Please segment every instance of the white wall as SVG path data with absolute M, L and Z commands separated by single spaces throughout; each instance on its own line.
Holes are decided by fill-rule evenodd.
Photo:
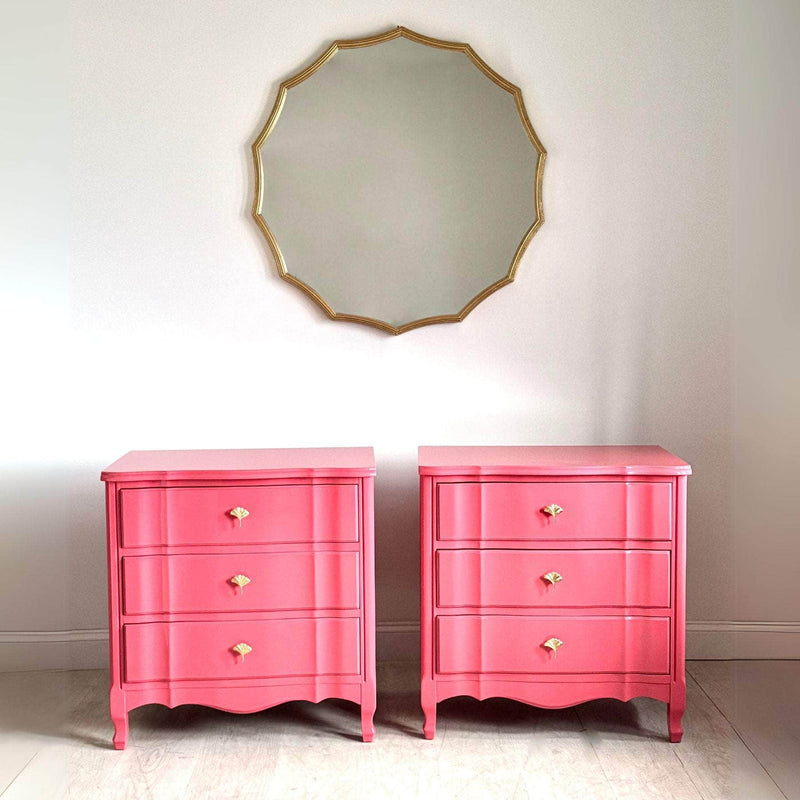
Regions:
M 734 364 L 732 449 L 734 460 L 730 500 L 734 564 L 731 580 L 735 590 L 730 602 L 738 620 L 776 620 L 774 640 L 780 653 L 800 658 L 800 497 L 797 486 L 800 473 L 800 203 L 800 158 L 797 147 L 800 134 L 800 51 L 797 46 L 800 23 L 800 4 L 789 2 L 737 4 L 735 29 L 736 177 L 732 333 Z M 720 637 L 719 648 L 750 646 L 753 634 L 744 630 L 738 636 Z
M 101 467 L 129 449 L 373 444 L 377 452 L 378 615 L 383 655 L 414 653 L 418 598 L 416 446 L 421 443 L 659 443 L 691 462 L 689 569 L 690 655 L 800 655 L 799 536 L 793 488 L 798 449 L 797 179 L 796 10 L 791 3 L 503 2 L 240 2 L 26 3 L 5 12 L 3 58 L 19 68 L 0 70 L 3 95 L 14 115 L 1 150 L 3 295 L 2 549 L 0 559 L 0 669 L 102 663 L 106 602 Z M 514 284 L 489 298 L 461 325 L 428 327 L 394 338 L 364 327 L 330 322 L 302 295 L 278 278 L 266 245 L 249 215 L 253 185 L 249 145 L 263 125 L 280 82 L 336 38 L 371 34 L 399 23 L 440 38 L 467 40 L 501 74 L 521 86 L 535 128 L 549 152 L 544 181 L 545 225 L 531 243 Z

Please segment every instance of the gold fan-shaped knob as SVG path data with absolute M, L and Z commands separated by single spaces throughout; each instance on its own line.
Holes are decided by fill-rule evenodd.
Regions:
M 549 584 L 554 586 L 557 583 L 563 581 L 563 576 L 555 571 L 551 571 L 546 573 L 541 577 L 546 581 L 550 583 Z
M 543 647 L 551 650 L 553 654 L 553 657 L 556 657 L 558 649 L 565 643 L 556 637 L 552 637 L 543 643 Z
M 248 516 L 250 512 L 245 508 L 240 506 L 241 507 L 236 507 L 229 511 L 229 515 L 237 519 L 239 523 L 239 527 L 241 527 L 243 519 Z
M 250 583 L 251 579 L 245 575 L 241 574 L 237 574 L 229 579 L 230 583 L 235 585 L 240 588 L 240 592 L 243 591 L 244 587 Z
M 554 518 L 563 512 L 562 508 L 556 504 L 552 503 L 541 509 L 543 513 L 550 516 Z
M 236 653 L 241 656 L 242 661 L 244 661 L 245 656 L 251 652 L 252 652 L 252 647 L 245 642 L 241 642 L 232 647 L 232 651 Z

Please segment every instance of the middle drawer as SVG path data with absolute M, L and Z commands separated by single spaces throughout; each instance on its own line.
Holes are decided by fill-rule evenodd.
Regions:
M 359 608 L 360 586 L 359 554 L 355 552 L 293 552 L 260 554 L 246 553 L 217 555 L 127 556 L 123 558 L 123 610 L 126 615 L 171 613 L 236 612 L 343 609 Z
M 638 550 L 438 550 L 437 555 L 437 604 L 440 608 L 453 607 L 604 607 L 656 607 L 665 608 L 670 606 L 670 551 Z

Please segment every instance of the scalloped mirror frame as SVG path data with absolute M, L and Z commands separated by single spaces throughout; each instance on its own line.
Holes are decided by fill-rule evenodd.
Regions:
M 252 215 L 266 238 L 275 260 L 280 277 L 301 290 L 323 309 L 331 320 L 353 322 L 374 327 L 391 334 L 396 335 L 427 325 L 460 322 L 481 302 L 494 292 L 513 281 L 521 258 L 532 238 L 544 222 L 542 203 L 542 182 L 546 153 L 528 117 L 520 89 L 490 68 L 475 52 L 469 44 L 442 40 L 424 36 L 401 25 L 381 34 L 363 38 L 335 40 L 325 52 L 309 66 L 281 83 L 274 105 L 266 124 L 252 146 L 256 181 Z M 278 120 L 289 90 L 311 76 L 340 50 L 367 47 L 397 38 L 402 37 L 423 45 L 465 53 L 476 67 L 500 87 L 512 95 L 523 127 L 537 155 L 537 166 L 533 190 L 536 217 L 519 244 L 505 276 L 485 288 L 469 301 L 458 313 L 425 317 L 398 326 L 370 317 L 337 312 L 312 287 L 289 272 L 277 241 L 262 214 L 263 190 L 263 168 L 261 149 Z

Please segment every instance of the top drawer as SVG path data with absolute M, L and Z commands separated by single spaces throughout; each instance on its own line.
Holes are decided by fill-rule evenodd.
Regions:
M 358 485 L 354 484 L 305 484 L 293 485 L 121 489 L 120 494 L 122 547 L 205 545 L 355 542 L 359 541 Z M 240 520 L 230 513 L 236 508 L 249 512 Z
M 672 484 L 668 482 L 621 482 L 507 482 L 439 483 L 438 488 L 438 513 L 437 538 L 444 541 L 547 540 L 670 540 L 673 527 Z

